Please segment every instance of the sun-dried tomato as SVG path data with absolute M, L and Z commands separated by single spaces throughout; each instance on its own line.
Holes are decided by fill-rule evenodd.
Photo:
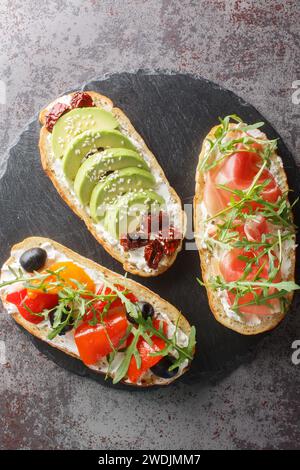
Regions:
M 87 107 L 91 107 L 95 106 L 92 98 L 88 93 L 84 92 L 75 92 L 72 97 L 71 99 L 70 106 L 73 110 L 73 108 Z
M 161 243 L 156 239 L 155 240 L 151 240 L 146 246 L 144 252 L 144 256 L 147 263 L 149 267 L 153 269 L 157 269 L 160 261 L 162 258 L 164 253 L 164 249 Z
M 49 132 L 52 132 L 54 126 L 58 119 L 66 112 L 71 110 L 71 109 L 83 107 L 91 107 L 95 106 L 92 97 L 88 93 L 84 92 L 75 92 L 72 97 L 69 105 L 65 103 L 57 103 L 51 108 L 46 116 L 46 121 L 45 126 Z
M 141 231 L 122 235 L 119 242 L 126 252 L 145 246 L 144 255 L 146 261 L 149 267 L 153 269 L 157 269 L 160 261 L 162 259 L 163 255 L 170 256 L 174 254 L 180 244 L 182 237 L 180 231 L 176 229 L 173 225 L 170 226 L 165 223 L 170 221 L 166 213 L 160 212 L 156 217 L 157 228 L 155 233 L 153 233 L 153 224 L 151 228 L 153 221 L 153 216 L 149 215 L 145 218 L 141 225 Z M 150 239 L 150 232 L 152 235 L 152 239 Z
M 56 103 L 49 111 L 46 116 L 46 119 L 45 126 L 49 132 L 52 132 L 52 130 L 54 126 L 57 121 L 66 111 L 70 110 L 70 106 L 64 103 Z
M 149 214 L 142 220 L 141 227 L 142 230 L 149 234 L 151 233 L 156 234 L 154 233 L 159 233 L 160 231 L 165 232 L 167 232 L 169 227 L 169 218 L 168 214 L 160 210 L 159 214 Z
M 163 247 L 164 251 L 164 252 L 167 256 L 171 256 L 176 250 L 178 247 L 180 243 L 182 238 L 180 232 L 173 227 L 175 226 L 170 226 L 167 234 L 164 232 L 160 231 L 159 236 L 159 240 Z
M 120 243 L 122 247 L 123 247 L 125 251 L 127 251 L 141 247 L 147 245 L 148 241 L 148 238 L 144 235 L 146 234 L 142 233 L 136 232 L 137 233 L 125 234 L 121 236 Z

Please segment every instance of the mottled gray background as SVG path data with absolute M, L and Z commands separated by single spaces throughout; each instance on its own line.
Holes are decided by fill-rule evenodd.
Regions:
M 65 90 L 106 73 L 144 69 L 165 69 L 198 74 L 231 89 L 256 106 L 277 129 L 296 157 L 300 150 L 299 129 L 300 106 L 292 103 L 292 82 L 300 78 L 299 61 L 299 1 L 263 0 L 259 1 L 231 0 L 190 1 L 184 0 L 115 1 L 17 0 L 0 0 L 0 79 L 5 81 L 7 88 L 7 105 L 0 104 L 0 136 L 1 150 L 0 171 L 4 171 L 6 150 L 29 119 L 48 101 Z M 131 449 L 135 448 L 184 449 L 299 448 L 300 434 L 300 365 L 296 366 L 291 363 L 291 343 L 300 337 L 300 323 L 296 308 L 293 315 L 265 341 L 254 362 L 241 367 L 218 384 L 189 387 L 180 384 L 172 388 L 140 394 L 107 389 L 60 369 L 40 354 L 3 313 L 0 317 L 0 340 L 6 343 L 6 363 L 0 366 L 0 448 L 78 448 Z

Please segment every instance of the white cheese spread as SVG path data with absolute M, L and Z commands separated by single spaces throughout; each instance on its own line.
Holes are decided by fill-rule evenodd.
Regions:
M 207 209 L 203 201 L 197 209 L 199 212 L 201 224 L 198 236 L 199 245 L 205 252 L 206 260 L 209 266 L 211 266 L 211 253 L 208 244 L 208 240 L 211 239 L 210 232 L 214 227 L 213 221 L 205 222 L 208 217 Z M 239 315 L 231 309 L 228 301 L 227 292 L 223 291 L 220 288 L 217 293 L 225 313 L 230 318 L 236 321 L 244 323 L 250 326 L 261 324 L 261 318 L 257 315 L 247 315 L 245 318 L 243 315 Z M 282 254 L 281 275 L 283 280 L 286 280 L 290 278 L 292 267 L 292 259 L 294 256 L 294 251 L 296 247 L 295 243 L 295 239 L 289 239 L 282 242 Z M 268 169 L 274 178 L 278 186 L 284 191 L 285 187 L 285 183 L 278 169 L 284 167 L 281 159 L 277 154 L 272 154 L 271 163 Z M 214 242 L 213 258 L 219 261 L 226 248 L 220 244 Z M 248 134 L 255 138 L 266 139 L 266 135 L 258 129 L 248 130 Z M 206 151 L 210 150 L 210 145 L 206 141 L 205 146 Z M 232 138 L 226 135 L 224 143 Z M 219 156 L 218 152 L 215 152 L 214 159 Z M 239 123 L 234 128 L 239 129 Z M 227 249 L 231 249 L 229 245 Z M 284 235 L 284 230 L 281 234 Z
M 89 276 L 94 282 L 96 287 L 96 291 L 99 289 L 105 279 L 103 274 L 97 270 L 88 268 L 69 258 L 63 253 L 58 251 L 51 243 L 47 242 L 39 246 L 47 252 L 47 258 L 46 267 L 56 262 L 71 261 L 81 267 Z M 45 340 L 51 345 L 64 348 L 69 352 L 79 356 L 74 337 L 74 330 L 68 331 L 65 335 L 57 336 L 51 340 L 46 339 L 51 326 L 49 320 L 47 319 L 34 326 L 45 332 Z M 19 259 L 24 250 L 14 250 L 11 255 L 13 259 L 9 266 L 5 263 L 1 270 L 1 283 L 9 281 L 15 278 L 9 267 L 18 272 L 21 268 L 19 263 Z M 167 337 L 171 338 L 175 331 L 175 327 L 165 312 L 155 311 L 155 317 L 166 321 L 168 326 Z M 176 339 L 178 346 L 183 347 L 188 345 L 188 337 L 179 327 L 176 332 Z M 14 292 L 22 289 L 22 283 L 17 283 L 4 287 L 0 290 L 6 295 L 11 292 Z M 90 368 L 106 373 L 108 369 L 108 363 L 105 358 Z M 110 366 L 110 370 L 112 374 L 116 371 L 124 355 L 120 351 Z M 9 302 L 5 302 L 5 309 L 9 314 L 18 313 L 17 307 Z M 180 375 L 187 365 L 188 361 L 180 366 L 178 374 Z M 165 379 L 160 379 L 156 376 L 155 381 L 158 383 L 163 383 Z M 151 371 L 146 374 L 151 374 Z M 130 380 L 126 379 L 127 383 Z M 141 380 L 144 378 L 142 375 Z M 24 274 L 29 274 L 24 272 Z

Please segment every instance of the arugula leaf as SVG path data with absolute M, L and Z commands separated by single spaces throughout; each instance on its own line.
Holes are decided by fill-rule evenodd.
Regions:
M 27 288 L 49 292 L 55 288 L 59 287 L 58 295 L 59 301 L 58 305 L 50 310 L 45 310 L 37 315 L 48 318 L 50 313 L 54 312 L 54 322 L 48 337 L 49 341 L 53 339 L 67 326 L 77 327 L 83 319 L 87 311 L 93 312 L 93 317 L 90 321 L 90 325 L 95 325 L 99 322 L 106 326 L 103 320 L 112 302 L 118 298 L 121 300 L 127 312 L 134 320 L 137 326 L 129 325 L 125 335 L 121 340 L 117 348 L 112 345 L 109 335 L 107 334 L 108 340 L 111 344 L 112 352 L 108 357 L 108 370 L 106 375 L 109 375 L 111 365 L 119 349 L 125 344 L 129 334 L 133 334 L 134 338 L 130 345 L 125 349 L 123 358 L 114 378 L 114 383 L 118 382 L 126 376 L 131 359 L 133 356 L 136 360 L 139 369 L 141 366 L 141 358 L 137 346 L 139 338 L 143 338 L 151 347 L 153 345 L 152 336 L 157 336 L 164 340 L 166 344 L 164 350 L 158 353 L 163 356 L 171 353 L 177 355 L 180 364 L 187 360 L 191 361 L 193 358 L 194 350 L 190 347 L 183 348 L 178 346 L 176 338 L 177 326 L 173 338 L 168 338 L 163 331 L 162 324 L 160 324 L 159 329 L 155 329 L 150 318 L 144 319 L 138 305 L 126 297 L 127 291 L 120 291 L 105 278 L 103 279 L 104 285 L 103 293 L 110 287 L 111 294 L 96 294 L 86 289 L 86 286 L 74 279 L 72 279 L 76 287 L 69 286 L 60 275 L 61 268 L 56 271 L 51 271 L 47 270 L 46 273 L 35 273 L 32 275 L 17 272 L 13 270 L 15 278 L 7 282 L 0 284 L 0 288 L 14 283 L 23 282 Z M 94 306 L 97 301 L 106 302 L 99 319 L 99 314 Z M 194 335 L 193 327 L 190 335 Z M 195 337 L 191 344 L 195 345 Z M 48 280 L 51 273 L 52 279 Z
M 129 345 L 124 354 L 124 357 L 114 376 L 113 380 L 113 384 L 115 384 L 119 382 L 126 376 L 130 363 L 132 357 L 137 349 L 137 344 L 140 336 L 139 331 L 139 329 L 133 329 L 132 332 L 134 336 L 132 343 Z
M 248 149 L 249 144 L 258 143 L 262 145 L 263 149 L 260 153 L 264 161 L 266 161 L 268 167 L 270 164 L 270 157 L 277 147 L 277 139 L 270 140 L 258 138 L 249 135 L 245 135 L 239 138 L 229 139 L 225 139 L 231 130 L 230 123 L 232 119 L 237 125 L 235 129 L 245 133 L 252 130 L 257 129 L 263 126 L 265 122 L 260 122 L 248 125 L 244 123 L 240 117 L 234 114 L 226 116 L 223 120 L 219 117 L 220 124 L 216 129 L 214 136 L 214 140 L 208 139 L 205 141 L 209 143 L 209 148 L 204 157 L 197 167 L 200 172 L 206 172 L 217 166 L 226 158 L 234 152 L 238 143 L 243 143 L 248 151 L 254 151 L 249 147 Z

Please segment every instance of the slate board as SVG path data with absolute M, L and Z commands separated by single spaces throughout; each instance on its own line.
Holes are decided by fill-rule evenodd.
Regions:
M 116 105 L 122 108 L 158 159 L 172 185 L 180 196 L 184 204 L 191 203 L 194 195 L 194 181 L 198 155 L 203 139 L 211 127 L 217 123 L 219 117 L 235 113 L 249 123 L 265 120 L 256 109 L 231 92 L 209 81 L 188 75 L 174 74 L 151 74 L 139 72 L 135 74 L 116 74 L 84 84 L 83 89 L 97 91 L 110 97 Z M 110 257 L 87 230 L 84 224 L 61 199 L 41 168 L 38 144 L 40 125 L 36 117 L 22 133 L 16 144 L 11 148 L 6 172 L 0 182 L 0 212 L 1 216 L 0 239 L 0 264 L 5 261 L 13 244 L 31 235 L 49 237 L 117 272 L 124 273 L 121 265 Z M 178 307 L 197 328 L 197 353 L 191 369 L 181 380 L 191 384 L 204 379 L 213 379 L 230 371 L 242 362 L 250 359 L 266 334 L 250 337 L 240 335 L 220 325 L 214 318 L 209 309 L 205 289 L 201 288 L 195 280 L 200 275 L 199 252 L 183 250 L 179 255 L 173 267 L 157 278 L 144 279 L 129 275 Z M 37 348 L 62 367 L 78 374 L 91 377 L 110 386 L 110 381 L 104 382 L 103 377 L 92 372 L 79 361 L 71 358 L 29 335 Z M 292 156 L 272 126 L 266 122 L 264 130 L 270 138 L 279 138 L 279 153 L 282 157 L 288 176 L 290 188 L 294 190 L 293 197 L 298 197 L 300 190 L 298 171 Z

